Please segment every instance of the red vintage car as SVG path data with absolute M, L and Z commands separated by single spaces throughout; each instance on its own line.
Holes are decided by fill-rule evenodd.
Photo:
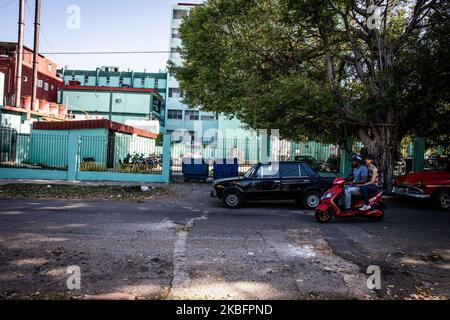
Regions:
M 393 193 L 399 195 L 425 199 L 431 199 L 442 209 L 450 210 L 450 170 L 446 170 L 444 171 L 425 171 L 410 173 L 396 179 L 394 188 L 393 189 Z

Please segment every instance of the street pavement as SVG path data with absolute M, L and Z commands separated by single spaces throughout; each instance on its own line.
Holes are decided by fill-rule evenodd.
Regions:
M 134 202 L 55 200 L 0 200 L 0 298 L 7 299 L 13 298 L 146 299 L 422 299 L 449 298 L 450 291 L 450 212 L 433 210 L 428 203 L 405 201 L 390 201 L 385 219 L 377 224 L 361 218 L 334 220 L 325 226 L 316 222 L 312 212 L 305 211 L 291 202 L 252 203 L 239 210 L 226 210 L 218 199 L 209 198 L 210 184 L 173 184 L 174 195 L 164 199 Z M 379 266 L 381 273 L 381 288 L 372 290 L 367 287 L 368 266 Z M 81 273 L 81 288 L 70 290 L 66 283 L 71 274 L 66 272 L 69 266 L 79 266 Z

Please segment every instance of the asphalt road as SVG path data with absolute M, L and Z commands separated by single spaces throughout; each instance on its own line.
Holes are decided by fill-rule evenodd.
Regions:
M 218 200 L 209 198 L 209 185 L 180 184 L 171 186 L 179 195 L 170 198 L 143 202 L 111 202 L 48 200 L 0 200 L 0 298 L 95 298 L 248 299 L 345 299 L 448 298 L 450 294 L 450 213 L 431 209 L 425 204 L 407 201 L 391 204 L 382 223 L 372 223 L 362 219 L 334 220 L 326 225 L 318 225 L 310 212 L 306 212 L 291 202 L 255 203 L 238 210 L 224 209 Z M 379 266 L 381 271 L 381 290 L 368 290 L 366 269 L 372 265 Z M 81 276 L 81 290 L 68 290 L 66 283 L 68 277 L 67 266 L 80 266 Z

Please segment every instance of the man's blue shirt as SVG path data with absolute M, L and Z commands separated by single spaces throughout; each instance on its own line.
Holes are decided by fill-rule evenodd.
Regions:
M 362 182 L 366 183 L 368 178 L 368 170 L 366 166 L 362 165 L 354 169 L 353 173 L 354 177 L 353 183 L 354 182 Z M 364 181 L 362 181 L 362 177 L 364 176 L 366 177 Z

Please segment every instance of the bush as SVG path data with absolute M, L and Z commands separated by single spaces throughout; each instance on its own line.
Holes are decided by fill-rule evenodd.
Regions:
M 80 171 L 107 171 L 107 169 L 105 165 L 100 163 L 90 162 L 82 162 L 80 165 Z

